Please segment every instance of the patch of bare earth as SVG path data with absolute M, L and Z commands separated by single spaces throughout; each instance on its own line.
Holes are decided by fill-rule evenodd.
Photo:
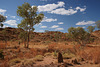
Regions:
M 57 61 L 55 58 L 54 60 L 52 56 L 47 56 L 43 58 L 45 59 L 42 61 L 35 62 L 37 63 L 33 65 L 36 67 L 41 66 L 44 66 L 56 63 Z

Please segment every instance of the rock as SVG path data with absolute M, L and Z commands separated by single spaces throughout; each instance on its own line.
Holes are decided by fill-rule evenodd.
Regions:
M 61 53 L 59 51 L 58 56 L 58 63 L 63 63 L 63 58 Z
M 77 63 L 79 62 L 75 59 L 71 61 L 73 62 L 71 63 L 75 64 L 79 64 L 81 63 Z

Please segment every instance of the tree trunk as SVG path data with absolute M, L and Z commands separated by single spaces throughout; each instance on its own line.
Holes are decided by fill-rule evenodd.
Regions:
M 29 47 L 30 35 L 29 37 L 30 33 L 30 31 L 29 29 L 28 35 L 27 44 L 26 48 L 30 48 Z

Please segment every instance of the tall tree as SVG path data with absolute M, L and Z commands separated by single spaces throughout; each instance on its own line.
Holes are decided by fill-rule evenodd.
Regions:
M 0 14 L 0 26 L 3 27 L 3 23 L 1 22 L 4 22 L 6 20 L 6 16 L 5 18 L 4 16 Z
M 99 30 L 100 30 L 100 21 L 95 22 L 96 25 Z
M 94 31 L 95 27 L 93 26 L 88 26 L 87 28 L 89 33 L 92 33 Z
M 29 46 L 30 36 L 30 31 L 34 31 L 34 28 L 33 28 L 35 24 L 39 24 L 42 20 L 44 18 L 44 14 L 43 13 L 37 14 L 37 12 L 38 8 L 35 6 L 32 7 L 29 3 L 26 3 L 22 4 L 22 6 L 18 6 L 17 13 L 17 15 L 23 18 L 20 24 L 18 24 L 18 27 L 23 29 L 28 32 L 26 33 L 28 34 L 27 37 L 27 44 L 26 48 L 30 47 Z

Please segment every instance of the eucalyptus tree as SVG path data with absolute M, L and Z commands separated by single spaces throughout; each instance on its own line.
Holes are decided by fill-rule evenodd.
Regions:
M 95 23 L 97 28 L 100 30 L 100 20 L 96 22 Z
M 88 26 L 87 28 L 89 33 L 92 33 L 94 31 L 95 27 L 93 26 Z
M 6 16 L 5 18 L 4 16 L 0 14 L 0 26 L 3 27 L 3 23 L 1 22 L 4 22 L 6 20 Z
M 44 14 L 42 13 L 37 14 L 38 9 L 37 6 L 33 6 L 33 8 L 29 3 L 26 3 L 22 4 L 22 6 L 18 6 L 17 13 L 17 15 L 23 18 L 20 24 L 18 24 L 18 27 L 24 29 L 26 32 L 27 30 L 27 44 L 26 48 L 30 47 L 29 46 L 30 36 L 30 31 L 34 31 L 34 25 L 38 24 L 43 20 L 44 16 Z

